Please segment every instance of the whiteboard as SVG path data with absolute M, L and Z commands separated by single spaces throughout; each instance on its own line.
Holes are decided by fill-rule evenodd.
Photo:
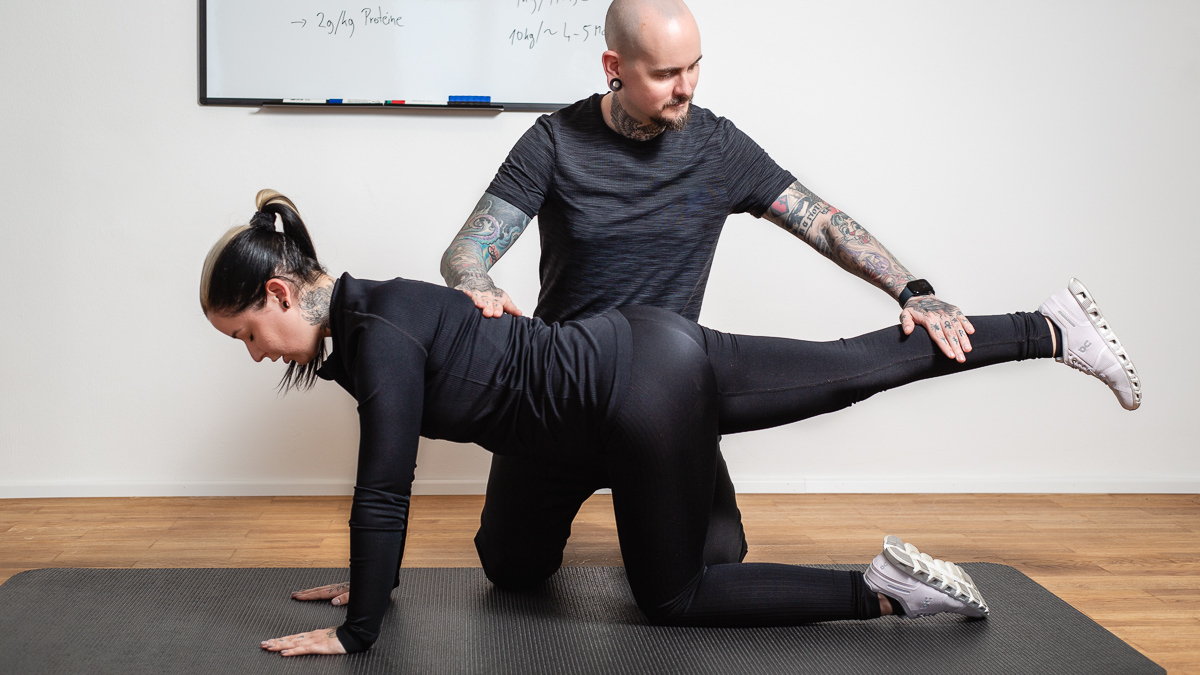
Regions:
M 383 2 L 351 4 L 327 0 L 199 0 L 200 103 L 207 105 L 261 105 L 293 100 L 392 100 L 445 102 L 452 96 L 485 96 L 511 110 L 553 110 L 607 89 L 600 60 L 605 47 L 603 32 L 604 18 L 611 0 L 387 0 Z

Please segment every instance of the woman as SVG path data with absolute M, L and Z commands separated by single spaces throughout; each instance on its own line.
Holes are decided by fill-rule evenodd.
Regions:
M 360 452 L 351 518 L 350 571 L 353 596 L 344 625 L 262 642 L 263 648 L 287 655 L 357 652 L 372 646 L 398 576 L 419 435 L 478 444 L 493 452 L 526 455 L 544 462 L 595 462 L 608 472 L 627 578 L 639 607 L 654 623 L 711 626 L 779 625 L 902 614 L 912 617 L 948 611 L 975 617 L 987 616 L 987 606 L 969 575 L 890 536 L 865 574 L 759 562 L 705 566 L 702 559 L 719 435 L 775 426 L 843 408 L 893 386 L 1006 361 L 1056 357 L 1107 382 L 1127 409 L 1141 402 L 1136 372 L 1082 285 L 1075 281 L 1032 313 L 962 319 L 972 357 L 963 364 L 942 357 L 930 339 L 893 327 L 848 340 L 820 343 L 719 333 L 658 309 L 631 307 L 575 322 L 550 325 L 523 317 L 484 318 L 463 293 L 404 278 L 383 282 L 326 276 L 293 202 L 273 191 L 261 191 L 250 225 L 232 228 L 213 247 L 204 263 L 200 302 L 213 327 L 245 344 L 255 361 L 283 359 L 289 366 L 280 387 L 310 387 L 318 377 L 340 383 L 359 402 Z M 483 560 L 485 571 L 496 585 L 518 588 L 542 581 L 556 570 L 533 566 L 518 572 Z M 333 353 L 324 355 L 325 337 L 332 337 Z

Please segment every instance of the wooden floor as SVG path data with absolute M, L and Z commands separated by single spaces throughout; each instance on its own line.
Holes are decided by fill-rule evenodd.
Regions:
M 1019 569 L 1172 672 L 1200 672 L 1200 495 L 743 495 L 739 497 L 750 547 L 748 560 L 790 563 L 866 563 L 878 552 L 883 535 L 897 533 L 933 555 L 953 561 L 996 561 Z M 347 565 L 349 498 L 266 497 L 256 498 L 0 499 L 0 583 L 22 570 L 47 567 L 341 567 Z M 474 496 L 415 496 L 404 566 L 478 566 L 472 542 L 483 497 Z M 583 508 L 566 551 L 567 565 L 620 565 L 610 497 L 597 494 Z

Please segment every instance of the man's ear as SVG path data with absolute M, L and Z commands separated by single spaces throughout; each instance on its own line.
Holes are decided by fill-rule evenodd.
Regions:
M 289 308 L 295 304 L 291 285 L 278 278 L 271 278 L 265 283 L 265 288 L 269 302 L 273 299 L 285 310 Z
M 610 82 L 614 78 L 620 78 L 620 58 L 617 52 L 609 50 L 602 53 L 602 63 L 605 74 L 606 82 Z

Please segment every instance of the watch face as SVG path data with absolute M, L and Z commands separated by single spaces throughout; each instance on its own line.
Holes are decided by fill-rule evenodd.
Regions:
M 914 295 L 930 295 L 934 294 L 934 288 L 925 280 L 920 279 L 911 281 L 907 284 L 906 289 Z

